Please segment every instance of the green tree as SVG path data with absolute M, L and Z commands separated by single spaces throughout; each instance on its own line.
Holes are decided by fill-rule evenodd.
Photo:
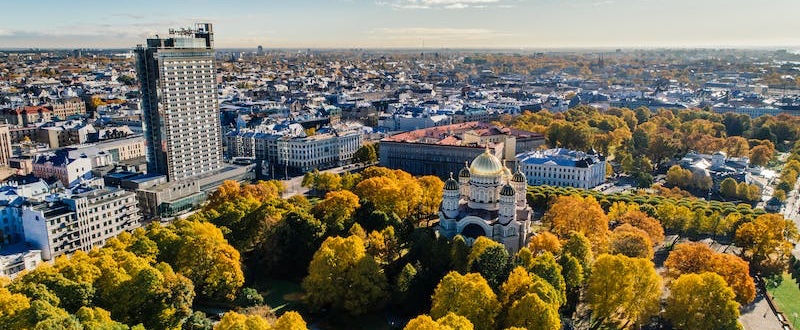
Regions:
M 744 328 L 738 321 L 739 313 L 739 305 L 734 299 L 735 295 L 722 277 L 713 273 L 704 273 L 700 274 L 683 274 L 670 285 L 670 295 L 667 300 L 665 317 L 672 322 L 674 329 L 711 330 L 739 330 Z
M 373 163 L 377 161 L 378 157 L 375 149 L 374 144 L 365 144 L 357 149 L 353 156 L 353 160 L 360 163 Z
M 479 273 L 489 284 L 493 288 L 498 288 L 503 281 L 504 281 L 510 270 L 509 265 L 509 256 L 507 251 L 504 246 L 497 244 L 488 247 L 481 252 L 471 264 L 470 268 L 471 272 Z
M 292 211 L 284 215 L 283 219 L 270 231 L 263 244 L 257 250 L 261 265 L 273 276 L 294 277 L 304 276 L 314 253 L 319 247 L 326 231 L 325 225 L 311 215 L 305 212 Z

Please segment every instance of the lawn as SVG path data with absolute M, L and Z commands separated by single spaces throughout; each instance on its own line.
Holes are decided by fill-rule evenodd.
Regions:
M 300 300 L 302 296 L 302 290 L 299 283 L 269 278 L 254 284 L 255 288 L 264 296 L 265 302 L 270 307 L 279 314 L 281 309 L 293 310 L 298 309 Z
M 784 315 L 791 322 L 795 329 L 800 329 L 800 287 L 798 287 L 798 283 L 788 273 L 784 273 L 781 283 L 778 287 L 767 289 L 773 297 L 776 304 L 779 309 Z

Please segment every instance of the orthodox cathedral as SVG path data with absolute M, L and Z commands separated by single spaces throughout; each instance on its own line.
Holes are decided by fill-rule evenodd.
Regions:
M 476 157 L 469 166 L 465 166 L 460 172 L 457 181 L 452 176 L 445 182 L 440 213 L 439 233 L 449 239 L 460 233 L 470 246 L 478 236 L 486 236 L 504 245 L 509 252 L 514 253 L 526 245 L 529 234 L 532 210 L 527 204 L 526 197 L 527 179 L 518 166 L 514 174 L 494 155 L 487 148 L 485 152 Z

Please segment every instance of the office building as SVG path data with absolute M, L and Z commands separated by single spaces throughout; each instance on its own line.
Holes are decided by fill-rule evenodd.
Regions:
M 169 38 L 148 38 L 146 45 L 139 45 L 136 49 L 137 76 L 140 81 L 144 128 L 147 148 L 148 169 L 150 173 L 166 175 L 168 181 L 179 181 L 219 170 L 222 166 L 221 136 L 216 84 L 212 24 L 200 23 L 189 29 L 171 29 Z

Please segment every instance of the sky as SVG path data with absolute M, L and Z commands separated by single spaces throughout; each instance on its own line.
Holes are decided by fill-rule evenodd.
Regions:
M 740 47 L 779 47 L 800 48 L 800 0 L 417 0 L 192 0 L 132 0 L 128 1 L 88 0 L 3 0 L 4 15 L 0 22 L 0 48 L 131 48 L 157 33 L 165 37 L 169 28 L 190 27 L 196 22 L 214 23 L 216 48 L 254 48 L 260 45 L 266 48 L 490 48 L 546 50 L 563 48 Z

